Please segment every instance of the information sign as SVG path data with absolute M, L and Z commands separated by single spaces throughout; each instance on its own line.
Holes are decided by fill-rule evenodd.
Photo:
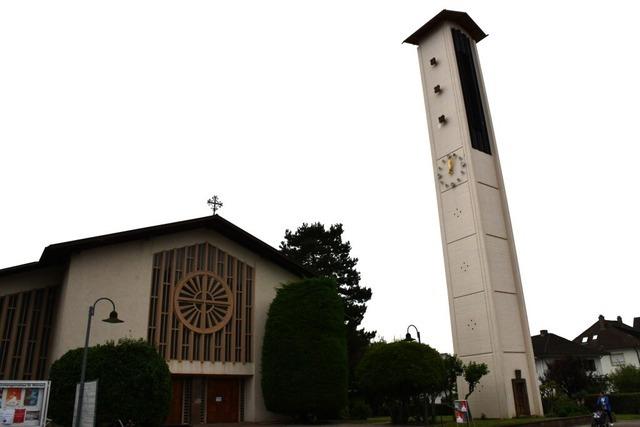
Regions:
M 50 385 L 50 381 L 0 381 L 0 424 L 4 426 L 33 426 L 44 427 L 46 423 L 46 419 L 49 399 Z

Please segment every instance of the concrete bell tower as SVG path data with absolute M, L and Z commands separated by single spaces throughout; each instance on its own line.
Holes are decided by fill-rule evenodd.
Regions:
M 543 411 L 537 381 L 532 347 L 518 264 L 500 164 L 488 107 L 476 46 L 486 35 L 466 13 L 443 10 L 408 38 L 404 42 L 417 45 L 429 131 L 447 280 L 454 350 L 465 363 L 472 361 L 487 363 L 490 371 L 470 397 L 470 408 L 474 416 L 508 418 L 518 415 L 542 415 Z M 466 383 L 459 381 L 459 394 L 463 397 L 466 392 Z

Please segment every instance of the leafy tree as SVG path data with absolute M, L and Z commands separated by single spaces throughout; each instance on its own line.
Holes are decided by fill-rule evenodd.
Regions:
M 262 388 L 267 409 L 274 412 L 289 415 L 303 420 L 336 417 L 347 404 L 347 358 L 343 306 L 337 293 L 335 281 L 328 279 L 307 279 L 281 286 L 269 309 L 262 351 Z
M 464 378 L 468 385 L 468 392 L 465 396 L 465 401 L 474 392 L 476 387 L 480 381 L 482 377 L 489 373 L 489 369 L 485 363 L 477 363 L 472 361 L 464 366 L 463 370 L 463 374 Z
M 97 425 L 113 423 L 117 419 L 134 421 L 135 425 L 146 426 L 161 426 L 169 411 L 171 396 L 171 379 L 169 370 L 165 361 L 152 346 L 142 340 L 122 339 L 116 344 L 111 342 L 89 348 L 87 362 L 86 381 L 98 380 Z M 51 366 L 50 377 L 52 383 L 49 413 L 57 425 L 68 426 L 72 424 L 74 409 L 76 383 L 79 382 L 83 349 L 79 348 L 67 352 Z
M 334 279 L 338 286 L 338 292 L 344 304 L 344 316 L 347 329 L 347 341 L 349 369 L 352 379 L 355 368 L 375 334 L 375 331 L 366 331 L 358 327 L 362 321 L 367 308 L 366 304 L 370 299 L 372 295 L 371 289 L 360 285 L 361 276 L 356 267 L 358 259 L 350 256 L 351 246 L 350 242 L 342 242 L 343 228 L 342 224 L 333 224 L 327 230 L 323 224 L 317 222 L 312 224 L 304 223 L 294 232 L 285 230 L 285 240 L 280 243 L 280 251 L 286 256 L 320 277 L 326 277 Z
M 370 346 L 359 364 L 356 372 L 359 385 L 370 401 L 378 403 L 383 403 L 390 409 L 393 423 L 407 423 L 409 418 L 409 408 L 412 403 L 419 402 L 421 394 L 435 395 L 441 392 L 444 381 L 445 373 L 443 361 L 438 352 L 427 345 L 408 341 L 398 341 L 391 343 L 376 343 Z M 424 408 L 424 404 L 419 404 L 417 408 Z
M 609 375 L 609 379 L 615 391 L 619 393 L 631 393 L 640 392 L 640 367 L 630 365 L 626 365 L 617 368 L 614 372 Z
M 590 391 L 597 392 L 600 385 L 601 380 L 586 371 L 584 363 L 581 359 L 573 357 L 567 357 L 565 358 L 557 359 L 547 365 L 542 382 L 544 384 L 550 383 L 555 385 L 557 391 L 573 399 Z
M 443 387 L 444 393 L 443 401 L 451 405 L 457 396 L 457 378 L 463 374 L 464 370 L 464 363 L 455 355 L 443 354 L 443 360 L 445 371 L 445 383 Z

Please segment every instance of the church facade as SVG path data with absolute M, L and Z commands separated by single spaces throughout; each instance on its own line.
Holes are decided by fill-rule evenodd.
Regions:
M 260 382 L 260 352 L 268 308 L 280 285 L 309 275 L 303 268 L 284 257 L 275 249 L 217 215 L 207 217 L 51 245 L 44 249 L 40 261 L 0 270 L 0 379 L 41 380 L 47 378 L 50 365 L 67 351 L 83 345 L 88 309 L 98 298 L 107 297 L 113 300 L 124 324 L 93 323 L 90 346 L 125 337 L 147 339 L 166 360 L 172 375 L 173 398 L 167 424 L 268 421 L 275 417 L 264 408 Z M 112 305 L 106 303 L 96 305 L 95 319 L 107 318 Z

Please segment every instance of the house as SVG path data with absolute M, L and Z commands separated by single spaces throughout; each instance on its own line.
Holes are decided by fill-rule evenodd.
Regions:
M 617 367 L 625 365 L 631 365 L 640 367 L 640 317 L 634 318 L 633 326 L 625 325 L 619 315 L 616 320 L 606 320 L 603 315 L 600 315 L 597 321 L 574 339 L 573 342 L 585 349 L 597 350 L 606 353 L 600 358 L 601 374 L 609 374 L 614 371 Z
M 574 358 L 578 358 L 582 360 L 587 371 L 597 374 L 602 374 L 600 359 L 604 352 L 597 349 L 582 346 L 558 335 L 548 332 L 548 330 L 541 330 L 539 334 L 531 337 L 533 347 L 537 377 L 540 385 L 540 379 L 544 377 L 549 364 L 556 360 L 563 359 L 570 357 Z
M 265 409 L 261 388 L 261 348 L 268 308 L 280 285 L 310 275 L 307 271 L 283 256 L 279 251 L 219 216 L 206 217 L 55 244 L 45 248 L 39 261 L 0 270 L 0 378 L 7 380 L 47 380 L 50 364 L 69 350 L 83 346 L 89 307 L 100 298 L 107 297 L 114 301 L 124 323 L 108 325 L 98 323 L 92 328 L 90 345 L 126 337 L 147 339 L 165 359 L 172 375 L 173 398 L 168 424 L 192 424 L 222 422 L 260 422 L 273 420 L 274 416 Z M 97 319 L 107 318 L 113 307 L 104 300 L 94 308 Z

